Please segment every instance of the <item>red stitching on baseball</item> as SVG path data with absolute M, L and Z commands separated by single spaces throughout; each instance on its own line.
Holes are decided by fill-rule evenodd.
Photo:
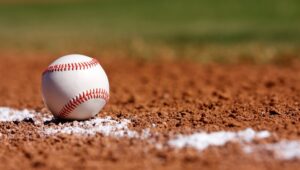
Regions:
M 94 67 L 95 66 L 99 64 L 99 62 L 95 59 L 93 59 L 90 61 L 75 63 L 59 64 L 58 64 L 47 67 L 45 71 L 44 70 L 43 75 L 50 72 L 67 71 L 79 70 L 83 70 Z
M 67 104 L 63 106 L 63 107 L 59 113 L 58 112 L 58 117 L 65 117 L 78 107 L 81 104 L 91 99 L 103 99 L 107 103 L 109 99 L 109 93 L 104 89 L 100 88 L 96 88 L 94 89 L 86 90 L 85 92 L 81 93 L 75 97 L 69 100 Z

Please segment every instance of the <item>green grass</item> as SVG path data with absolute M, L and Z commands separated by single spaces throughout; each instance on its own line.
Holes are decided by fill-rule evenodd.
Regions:
M 0 43 L 1 47 L 26 47 L 45 48 L 93 46 L 115 43 L 121 44 L 133 41 L 137 39 L 149 42 L 155 42 L 177 44 L 233 43 L 250 42 L 293 43 L 300 43 L 300 1 L 296 0 L 212 0 L 209 1 L 199 0 L 101 0 L 99 1 L 89 1 L 75 2 L 67 1 L 63 3 L 54 2 L 44 3 L 29 2 L 25 3 L 0 4 Z

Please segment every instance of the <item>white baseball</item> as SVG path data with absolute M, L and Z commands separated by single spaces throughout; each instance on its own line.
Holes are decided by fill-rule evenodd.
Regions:
M 43 99 L 45 104 L 54 116 L 65 119 L 71 119 L 82 120 L 90 118 L 94 116 L 102 109 L 109 99 L 109 84 L 107 76 L 103 69 L 96 59 L 91 58 L 87 56 L 76 54 L 71 54 L 59 58 L 49 65 L 47 69 L 43 72 L 42 79 L 42 91 Z

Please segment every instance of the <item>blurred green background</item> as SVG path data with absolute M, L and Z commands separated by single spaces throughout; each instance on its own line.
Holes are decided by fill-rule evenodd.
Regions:
M 159 45 L 177 48 L 188 47 L 201 47 L 208 44 L 224 45 L 257 44 L 272 44 L 296 48 L 300 41 L 300 1 L 296 0 L 178 0 L 97 0 L 84 0 L 45 1 L 29 0 L 25 2 L 16 0 L 0 2 L 0 48 L 7 48 L 49 50 L 78 49 L 96 49 L 105 46 L 125 48 L 131 44 L 138 44 L 134 46 L 155 46 Z

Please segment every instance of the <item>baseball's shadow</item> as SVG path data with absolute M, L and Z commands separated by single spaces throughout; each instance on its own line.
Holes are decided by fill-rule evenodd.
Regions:
M 74 120 L 70 120 L 55 118 L 55 117 L 50 120 L 45 121 L 44 124 L 45 125 L 54 124 L 59 125 L 57 124 L 62 124 L 72 122 L 74 122 Z

